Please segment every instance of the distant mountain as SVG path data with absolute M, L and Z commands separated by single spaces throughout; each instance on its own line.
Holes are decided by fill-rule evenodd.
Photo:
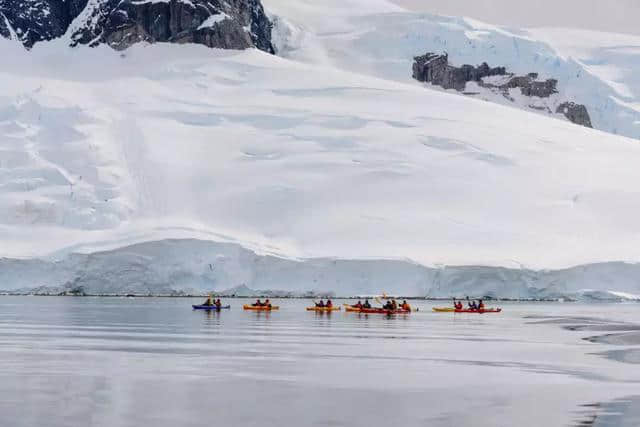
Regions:
M 67 38 L 71 46 L 82 44 L 93 46 L 104 43 L 119 51 L 139 42 L 150 42 L 195 43 L 217 48 L 242 49 L 253 47 L 272 53 L 271 36 L 271 24 L 265 14 L 260 0 L 169 0 L 163 1 L 143 0 L 0 0 L 0 35 L 6 38 L 18 39 L 27 49 L 39 42 L 63 37 Z

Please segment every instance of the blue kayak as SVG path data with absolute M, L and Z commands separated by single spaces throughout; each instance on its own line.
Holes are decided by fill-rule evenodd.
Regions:
M 222 306 L 219 308 L 214 305 L 192 305 L 193 309 L 196 310 L 215 310 L 226 309 L 230 309 L 230 305 Z

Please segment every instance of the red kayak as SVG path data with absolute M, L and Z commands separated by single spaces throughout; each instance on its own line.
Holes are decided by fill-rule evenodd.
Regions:
M 498 309 L 481 309 L 483 310 L 463 309 L 459 310 L 457 309 L 453 312 L 458 313 L 476 313 L 480 314 L 489 313 L 499 313 L 503 310 L 500 308 L 496 308 Z
M 406 314 L 410 313 L 410 310 L 406 310 L 400 309 L 393 310 L 380 308 L 363 308 L 359 310 L 360 313 L 371 314 Z

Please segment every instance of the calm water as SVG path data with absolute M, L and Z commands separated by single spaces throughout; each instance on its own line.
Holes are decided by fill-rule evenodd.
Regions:
M 282 310 L 271 313 L 244 312 L 240 306 L 248 300 L 227 300 L 233 309 L 219 313 L 192 311 L 190 305 L 200 300 L 155 298 L 90 298 L 0 297 L 0 426 L 201 426 L 216 423 L 235 426 L 384 426 L 393 423 L 410 426 L 640 426 L 640 366 L 633 360 L 638 351 L 638 342 L 619 340 L 613 343 L 582 339 L 607 334 L 609 329 L 637 335 L 636 322 L 640 324 L 640 304 L 598 305 L 562 304 L 502 304 L 506 311 L 499 315 L 460 315 L 431 313 L 432 303 L 417 303 L 422 312 L 394 317 L 337 313 L 320 315 L 303 310 L 311 302 L 302 300 L 277 301 Z M 610 355 L 624 352 L 626 359 Z

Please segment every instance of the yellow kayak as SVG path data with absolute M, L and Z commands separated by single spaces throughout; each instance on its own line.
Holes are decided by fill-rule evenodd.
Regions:
M 343 304 L 346 312 L 360 312 L 361 310 L 360 308 L 354 307 L 348 304 Z
M 309 311 L 324 312 L 339 311 L 342 309 L 339 307 L 306 307 L 306 310 Z
M 247 305 L 243 305 L 243 309 L 246 310 L 265 311 L 279 310 L 279 306 L 259 306 Z
M 436 312 L 455 312 L 456 310 L 455 308 L 451 307 L 433 307 L 433 311 Z

